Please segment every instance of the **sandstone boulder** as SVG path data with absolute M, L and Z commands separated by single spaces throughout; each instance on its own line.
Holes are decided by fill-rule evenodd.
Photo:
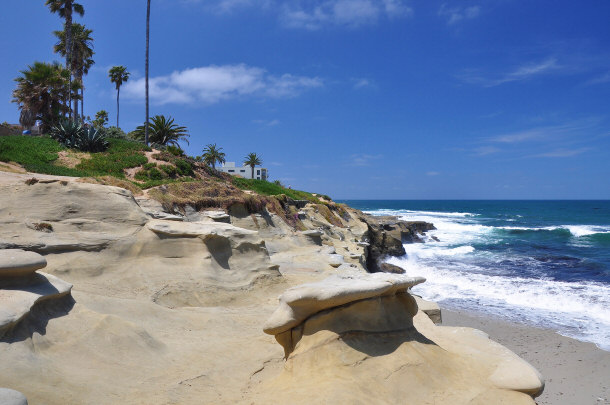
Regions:
M 16 286 L 12 285 L 5 289 L 0 283 L 0 337 L 2 336 L 28 314 L 34 305 L 44 300 L 60 298 L 70 293 L 72 285 L 52 275 L 43 273 L 37 273 L 33 279 L 28 279 L 28 284 Z
M 20 392 L 10 389 L 4 388 L 0 388 L 0 404 L 5 405 L 28 405 L 26 397 Z
M 37 270 L 43 268 L 47 265 L 46 259 L 38 253 L 25 251 L 20 249 L 4 249 L 0 251 L 0 279 L 7 277 L 22 277 L 29 276 Z
M 467 328 L 437 327 L 418 307 L 418 303 L 408 291 L 408 287 L 424 281 L 420 278 L 410 278 L 403 275 L 376 273 L 363 277 L 335 277 L 316 283 L 290 288 L 280 298 L 280 305 L 265 326 L 265 332 L 275 334 L 276 340 L 284 347 L 286 360 L 283 370 L 275 378 L 262 381 L 250 398 L 255 403 L 272 400 L 277 403 L 383 403 L 480 405 L 489 404 L 535 405 L 533 398 L 542 392 L 544 382 L 536 370 L 509 350 L 491 340 L 483 333 Z

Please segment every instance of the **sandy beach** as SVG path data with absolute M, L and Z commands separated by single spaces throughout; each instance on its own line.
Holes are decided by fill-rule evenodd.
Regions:
M 443 325 L 472 327 L 484 331 L 494 340 L 507 347 L 532 364 L 546 379 L 545 391 L 536 400 L 539 405 L 567 405 L 610 404 L 610 352 L 602 350 L 592 343 L 587 343 L 559 335 L 551 330 L 532 327 L 526 325 L 507 322 L 500 319 L 470 312 L 442 309 Z

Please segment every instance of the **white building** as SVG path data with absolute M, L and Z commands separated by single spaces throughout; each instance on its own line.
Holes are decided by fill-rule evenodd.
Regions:
M 222 166 L 218 168 L 219 171 L 231 174 L 232 175 L 237 175 L 244 178 L 249 179 L 255 178 L 253 179 L 267 180 L 268 176 L 268 171 L 266 168 L 254 167 L 254 177 L 252 177 L 252 170 L 250 166 L 244 166 L 236 167 L 235 162 L 225 162 Z

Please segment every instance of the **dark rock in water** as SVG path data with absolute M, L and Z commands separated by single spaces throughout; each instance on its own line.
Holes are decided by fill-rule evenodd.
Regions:
M 380 272 L 392 273 L 397 274 L 404 274 L 406 270 L 399 266 L 394 265 L 389 263 L 380 263 L 379 268 Z
M 435 241 L 438 242 L 440 242 L 440 240 L 435 236 L 430 237 Z
M 399 257 L 406 254 L 403 243 L 423 243 L 421 236 L 427 231 L 436 229 L 433 224 L 421 221 L 403 221 L 394 216 L 372 216 L 361 214 L 360 219 L 367 223 L 368 229 L 365 238 L 370 245 L 366 248 L 367 266 L 368 272 L 379 272 L 384 257 L 389 256 Z
M 21 392 L 10 389 L 4 388 L 0 388 L 0 404 L 5 405 L 27 405 L 28 403 L 26 398 Z

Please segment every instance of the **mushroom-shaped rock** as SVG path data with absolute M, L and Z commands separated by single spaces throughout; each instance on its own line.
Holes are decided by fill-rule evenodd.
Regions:
M 337 268 L 338 267 L 345 263 L 344 261 L 344 257 L 342 255 L 338 254 L 332 254 L 330 255 L 329 256 L 329 262 L 330 266 Z
M 343 305 L 352 302 L 372 297 L 395 294 L 399 291 L 405 291 L 409 288 L 425 281 L 424 277 L 409 277 L 402 275 L 379 273 L 373 274 L 364 274 L 357 277 L 335 275 L 319 282 L 300 285 L 287 290 L 279 297 L 280 305 L 267 321 L 263 329 L 265 333 L 275 335 L 287 331 L 303 322 L 307 318 L 323 310 Z
M 319 230 L 305 230 L 307 231 L 302 231 L 301 234 L 310 237 L 321 237 L 323 234 L 323 232 Z
M 230 215 L 223 211 L 206 211 L 202 214 L 217 222 L 222 222 L 229 223 L 230 221 Z
M 21 392 L 6 388 L 0 388 L 0 404 L 5 405 L 28 405 L 27 399 Z
M 35 252 L 20 250 L 22 249 L 5 249 L 0 251 L 0 279 L 11 277 L 22 277 L 29 276 L 37 270 L 46 267 L 47 263 L 46 259 L 41 255 Z
M 54 276 L 44 273 L 36 273 L 32 279 L 29 279 L 26 285 L 16 287 L 12 285 L 7 289 L 0 289 L 0 338 L 9 329 L 19 322 L 22 318 L 28 314 L 34 305 L 41 301 L 49 299 L 59 298 L 70 293 L 72 285 Z M 0 280 L 0 284 L 4 280 Z

